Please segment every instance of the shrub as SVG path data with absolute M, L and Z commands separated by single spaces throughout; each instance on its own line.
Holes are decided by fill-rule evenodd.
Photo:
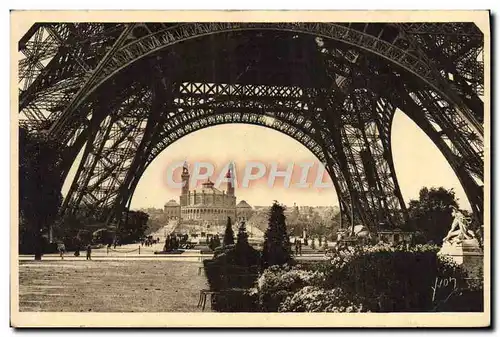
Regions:
M 451 277 L 456 279 L 460 288 L 465 280 L 465 272 L 449 258 L 437 254 L 439 247 L 431 245 L 403 246 L 391 246 L 387 244 L 379 244 L 374 246 L 351 246 L 337 251 L 324 263 L 296 266 L 269 267 L 261 275 L 254 290 L 262 311 L 300 311 L 359 312 L 363 311 L 382 312 L 410 312 L 449 311 L 445 302 L 462 304 L 456 307 L 462 310 L 482 307 L 481 290 L 460 291 L 445 301 L 434 299 L 432 288 L 437 280 Z
M 210 237 L 209 241 L 208 246 L 211 250 L 215 251 L 216 248 L 221 246 L 221 244 L 220 239 L 218 235 L 213 236 L 215 237 Z
M 244 245 L 232 244 L 234 245 L 223 246 L 216 248 L 214 252 L 214 256 L 213 261 L 220 265 L 232 265 L 244 267 L 251 266 L 260 266 L 260 252 L 255 249 L 249 245 Z
M 438 302 L 432 311 L 439 312 L 484 312 L 484 294 L 482 289 L 467 289 L 458 292 L 450 296 L 444 300 Z
M 237 288 L 239 289 L 252 287 L 257 279 L 260 266 L 260 252 L 251 247 L 246 239 L 246 232 L 243 224 L 239 231 L 237 243 L 215 248 L 213 260 L 203 260 L 205 273 L 211 290 L 216 291 L 223 292 L 225 297 L 220 297 L 217 303 L 217 310 L 224 311 L 229 311 L 234 306 L 228 307 L 223 303 L 230 303 L 224 300 L 229 296 L 240 296 L 242 301 L 250 305 L 251 302 L 244 295 L 237 293 L 227 295 L 231 288 Z
M 288 296 L 281 304 L 279 310 L 281 312 L 334 312 L 341 313 L 362 312 L 366 311 L 361 304 L 356 303 L 350 300 L 342 288 L 326 289 L 315 286 L 305 286 L 292 296 Z
M 365 308 L 371 311 L 383 312 L 398 311 L 428 311 L 433 308 L 432 287 L 436 278 L 453 277 L 462 282 L 465 278 L 465 274 L 461 268 L 448 258 L 437 255 L 438 247 L 429 245 L 418 245 L 413 247 L 395 246 L 381 244 L 370 247 L 352 247 L 336 252 L 330 260 L 328 265 L 322 267 L 326 281 L 324 286 L 331 289 L 341 287 L 349 294 L 360 298 Z
M 287 266 L 273 266 L 266 269 L 261 275 L 258 280 L 254 291 L 258 296 L 258 301 L 262 310 L 274 312 L 277 311 L 280 305 L 287 297 L 292 295 L 307 285 L 319 285 L 324 283 L 323 276 L 320 272 L 303 270 L 298 266 L 293 267 Z
M 215 291 L 223 291 L 232 288 L 249 288 L 253 286 L 258 277 L 259 266 L 252 266 L 244 267 L 225 262 L 227 257 L 223 256 L 223 260 L 203 260 L 205 273 L 209 284 L 210 290 Z
M 247 291 L 240 289 L 230 289 L 218 293 L 212 300 L 212 309 L 219 312 L 258 312 L 258 304 L 255 296 L 253 296 Z
M 216 259 L 220 257 L 222 255 L 234 250 L 235 246 L 233 243 L 232 245 L 220 246 L 216 247 L 213 252 L 214 255 L 214 259 Z

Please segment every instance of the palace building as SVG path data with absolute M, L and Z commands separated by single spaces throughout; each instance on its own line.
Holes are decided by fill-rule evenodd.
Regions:
M 189 189 L 189 184 L 190 176 L 187 164 L 185 164 L 182 173 L 181 177 L 183 185 L 178 205 L 173 199 L 164 205 L 164 211 L 170 219 L 174 219 L 177 215 L 182 222 L 196 224 L 197 229 L 202 232 L 213 233 L 219 233 L 223 232 L 227 222 L 227 217 L 231 218 L 233 225 L 239 222 L 248 220 L 251 216 L 253 212 L 252 208 L 244 199 L 237 205 L 234 184 L 234 180 L 232 180 L 232 168 L 230 167 L 227 173 L 226 177 L 229 181 L 226 185 L 226 190 L 221 190 L 215 187 L 213 182 L 209 179 L 202 184 L 201 188 Z

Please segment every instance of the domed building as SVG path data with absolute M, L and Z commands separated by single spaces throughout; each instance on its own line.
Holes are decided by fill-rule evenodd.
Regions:
M 209 180 L 207 182 L 203 183 L 201 189 L 196 189 L 188 191 L 187 195 L 181 195 L 181 200 L 185 202 L 181 204 L 181 220 L 194 220 L 200 223 L 204 228 L 208 229 L 225 225 L 229 216 L 234 223 L 236 216 L 236 209 L 235 205 L 236 201 L 236 197 L 214 187 L 214 183 Z
M 208 180 L 202 184 L 201 188 L 189 190 L 189 180 L 190 176 L 187 165 L 184 165 L 181 177 L 183 184 L 182 191 L 180 197 L 180 220 L 186 223 L 195 223 L 198 231 L 208 233 L 223 233 L 228 217 L 231 218 L 233 224 L 235 225 L 241 221 L 249 219 L 253 211 L 252 207 L 245 201 L 241 201 L 237 206 L 234 186 L 234 182 L 230 179 L 225 190 L 220 190 L 214 186 L 212 181 Z M 231 167 L 225 177 L 231 179 Z
M 241 200 L 236 206 L 236 218 L 238 222 L 242 222 L 243 221 L 247 222 L 250 219 L 254 212 L 252 207 L 244 200 Z
M 164 213 L 167 220 L 178 220 L 180 217 L 181 210 L 180 206 L 175 200 L 171 199 L 164 205 Z

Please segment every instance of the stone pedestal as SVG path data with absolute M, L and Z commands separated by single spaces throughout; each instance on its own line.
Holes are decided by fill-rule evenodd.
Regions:
M 446 241 L 439 252 L 439 254 L 450 256 L 457 264 L 462 265 L 464 269 L 468 272 L 470 278 L 482 278 L 483 272 L 483 253 L 477 240 L 478 239 L 472 239 L 468 240 L 464 240 L 460 242 L 451 243 Z

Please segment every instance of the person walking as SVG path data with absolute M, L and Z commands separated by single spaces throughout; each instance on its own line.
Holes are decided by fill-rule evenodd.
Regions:
M 65 247 L 64 243 L 60 243 L 59 245 L 58 243 L 58 250 L 62 261 L 64 259 L 64 255 L 63 257 L 65 251 Z
M 91 260 L 91 253 L 92 249 L 90 244 L 88 244 L 86 248 L 86 260 Z

